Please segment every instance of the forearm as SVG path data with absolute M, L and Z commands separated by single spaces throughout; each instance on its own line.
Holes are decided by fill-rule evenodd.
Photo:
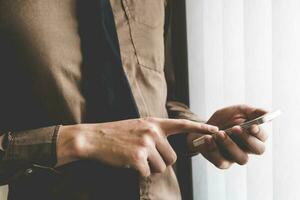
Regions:
M 184 132 L 208 132 L 212 127 L 186 120 L 153 118 L 146 118 L 144 119 L 135 119 L 104 123 L 94 124 L 82 124 L 66 126 L 56 126 L 26 131 L 16 132 L 9 133 L 4 155 L 0 155 L 0 184 L 5 184 L 19 178 L 24 175 L 29 176 L 28 171 L 32 171 L 36 167 L 43 166 L 40 168 L 49 169 L 55 172 L 54 168 L 79 160 L 91 160 L 98 161 L 107 165 L 115 167 L 130 167 L 135 169 L 145 176 L 150 175 L 150 165 L 153 173 L 160 173 L 164 171 L 166 167 L 173 164 L 176 159 L 176 155 L 167 140 L 168 136 Z M 148 163 L 149 159 L 151 163 Z

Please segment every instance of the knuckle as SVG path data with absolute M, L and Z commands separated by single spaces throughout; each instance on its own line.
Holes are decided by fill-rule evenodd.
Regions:
M 214 114 L 214 115 L 218 115 L 222 113 L 224 108 L 221 108 L 217 110 Z
M 155 137 L 159 135 L 159 132 L 158 127 L 157 127 L 154 125 L 148 125 L 146 129 L 147 134 L 148 134 L 153 137 Z
M 242 104 L 238 105 L 238 107 L 239 111 L 243 113 L 243 111 L 249 107 L 247 104 Z
M 146 135 L 142 135 L 140 139 L 139 140 L 139 145 L 143 147 L 149 147 L 153 145 L 153 143 L 150 137 Z
M 132 159 L 134 163 L 139 163 L 143 162 L 146 158 L 147 157 L 146 152 L 143 148 L 139 148 L 135 150 L 132 155 Z

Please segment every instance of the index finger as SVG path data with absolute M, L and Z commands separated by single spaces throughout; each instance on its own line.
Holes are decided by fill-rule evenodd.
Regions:
M 160 123 L 160 127 L 165 134 L 167 136 L 168 136 L 180 133 L 187 133 L 194 132 L 192 133 L 212 134 L 218 132 L 219 128 L 215 126 L 206 124 L 199 122 L 192 121 L 184 119 L 162 119 L 158 122 Z

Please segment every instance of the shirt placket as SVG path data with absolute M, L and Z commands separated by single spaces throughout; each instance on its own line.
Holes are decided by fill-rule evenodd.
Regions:
M 127 17 L 130 34 L 130 41 L 134 49 L 135 57 L 138 64 L 140 64 L 139 58 L 137 55 L 137 51 L 134 40 L 131 25 L 131 21 L 132 17 L 128 6 L 128 1 L 126 0 L 122 0 L 122 4 L 126 17 Z M 140 200 L 151 200 L 149 192 L 150 191 L 151 183 L 152 182 L 150 177 L 146 177 L 146 178 L 141 177 L 140 180 Z M 142 94 L 138 94 L 142 96 L 140 97 L 143 98 Z M 144 105 L 145 109 L 147 106 L 147 105 Z M 143 103 L 145 104 L 145 102 Z

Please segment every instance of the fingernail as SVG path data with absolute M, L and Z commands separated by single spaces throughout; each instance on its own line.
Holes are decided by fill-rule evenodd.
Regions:
M 193 141 L 193 146 L 196 147 L 197 147 L 205 143 L 205 137 L 200 137 L 202 138 L 199 138 Z
M 216 126 L 209 125 L 208 130 L 209 132 L 213 133 L 217 133 L 219 130 L 220 129 Z
M 226 135 L 224 134 L 227 134 L 223 131 L 220 131 L 218 134 L 218 138 L 220 141 L 224 141 L 226 139 Z

